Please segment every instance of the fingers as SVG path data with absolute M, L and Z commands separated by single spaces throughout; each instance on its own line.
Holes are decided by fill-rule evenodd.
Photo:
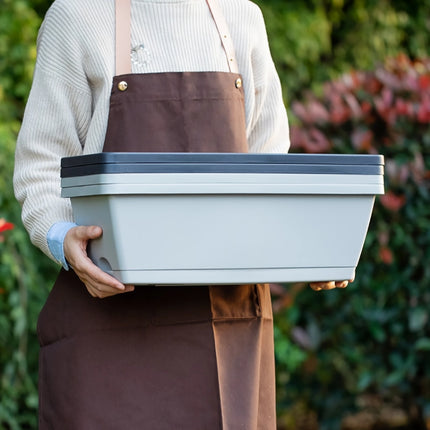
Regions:
M 334 281 L 330 281 L 325 282 L 320 282 L 310 283 L 311 288 L 315 291 L 328 290 L 330 290 L 336 288 L 336 285 Z
M 352 278 L 348 280 L 340 281 L 335 282 L 336 286 L 336 288 L 346 288 L 349 284 L 350 283 L 354 282 L 355 277 L 355 273 Z
M 339 281 L 335 283 L 337 289 L 338 288 L 346 288 L 348 285 L 348 281 L 344 280 L 346 281 Z
M 354 281 L 354 276 L 353 278 L 348 281 L 349 280 L 339 281 L 334 281 L 316 282 L 310 283 L 310 287 L 315 291 L 327 290 L 331 290 L 337 288 L 342 288 L 342 289 L 347 287 L 349 283 Z
M 67 234 L 64 241 L 64 254 L 69 264 L 84 284 L 91 296 L 96 297 L 103 298 L 122 293 L 129 292 L 134 290 L 134 286 L 126 286 L 111 276 L 104 272 L 94 264 L 88 256 L 86 250 L 88 241 L 100 237 L 102 233 L 102 229 L 97 226 L 79 226 L 71 229 Z
M 77 238 L 81 240 L 86 240 L 95 239 L 101 236 L 102 234 L 102 228 L 98 226 L 77 226 L 72 229 Z
M 134 290 L 134 286 L 126 286 L 114 278 L 103 271 L 95 265 L 93 263 L 87 256 L 85 256 L 79 260 L 75 266 L 71 265 L 81 280 L 86 286 L 90 294 L 94 297 L 104 298 L 121 293 L 129 292 Z

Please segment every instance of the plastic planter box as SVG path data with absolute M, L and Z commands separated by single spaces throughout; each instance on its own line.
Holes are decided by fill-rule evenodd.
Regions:
M 337 280 L 350 279 L 354 274 L 366 235 L 376 194 L 383 194 L 383 157 L 378 155 L 239 154 L 150 153 L 102 153 L 62 159 L 62 196 L 71 198 L 75 221 L 81 225 L 100 225 L 103 229 L 103 237 L 90 243 L 89 255 L 97 265 L 123 282 L 131 284 L 224 284 Z

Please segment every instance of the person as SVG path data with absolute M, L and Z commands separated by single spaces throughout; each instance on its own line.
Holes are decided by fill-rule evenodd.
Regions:
M 287 152 L 289 147 L 288 119 L 283 102 L 280 82 L 271 56 L 261 9 L 248 0 L 175 0 L 55 0 L 47 13 L 39 32 L 37 58 L 32 86 L 17 143 L 14 179 L 15 194 L 22 205 L 22 217 L 33 243 L 63 267 L 39 316 L 38 335 L 40 344 L 39 393 L 39 429 L 98 429 L 274 429 L 276 425 L 272 312 L 268 285 L 201 286 L 161 287 L 124 285 L 95 266 L 85 252 L 88 242 L 101 236 L 100 226 L 76 226 L 69 201 L 60 197 L 60 162 L 63 157 L 108 151 L 183 152 Z M 320 283 L 310 285 L 315 289 L 329 289 L 346 283 Z

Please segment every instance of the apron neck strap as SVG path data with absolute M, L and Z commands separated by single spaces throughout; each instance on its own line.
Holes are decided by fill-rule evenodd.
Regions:
M 116 75 L 128 74 L 131 73 L 131 59 L 130 55 L 131 49 L 130 50 L 131 42 L 131 0 L 115 0 L 116 37 Z
M 229 28 L 224 15 L 219 4 L 218 0 L 206 0 L 208 6 L 210 10 L 218 31 L 227 59 L 229 70 L 232 73 L 239 73 L 233 42 L 230 33 Z
M 128 74 L 132 72 L 130 52 L 131 36 L 131 0 L 115 0 L 116 37 L 116 75 Z M 238 67 L 233 44 L 229 29 L 223 13 L 217 0 L 205 0 L 208 6 L 217 28 L 223 48 L 226 54 L 229 70 L 232 73 L 238 73 Z

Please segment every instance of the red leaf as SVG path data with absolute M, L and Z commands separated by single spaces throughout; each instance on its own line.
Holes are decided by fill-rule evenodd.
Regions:
M 352 138 L 352 143 L 354 147 L 358 151 L 365 151 L 369 152 L 371 150 L 372 146 L 373 136 L 374 136 L 372 131 L 370 130 L 356 130 L 352 133 L 351 140 Z
M 304 104 L 296 101 L 292 103 L 292 109 L 294 113 L 301 121 L 306 123 L 311 121 L 310 120 L 310 116 Z
M 381 260 L 383 263 L 388 265 L 392 264 L 393 260 L 393 254 L 391 250 L 386 246 L 382 246 L 379 251 L 379 256 Z
M 328 151 L 332 148 L 330 142 L 322 132 L 315 128 L 311 128 L 305 135 L 302 144 L 306 152 L 311 153 L 323 153 Z
M 397 211 L 402 207 L 403 207 L 406 201 L 406 199 L 404 195 L 399 196 L 390 191 L 389 190 L 386 194 L 381 196 L 380 199 L 382 205 L 386 208 L 392 211 Z
M 421 75 L 419 78 L 419 88 L 422 90 L 426 90 L 430 88 L 430 75 L 426 74 L 428 75 Z
M 310 121 L 313 123 L 327 122 L 329 119 L 329 115 L 327 110 L 322 103 L 319 102 L 315 100 L 311 102 L 310 102 L 308 106 L 308 110 Z
M 372 104 L 367 101 L 363 101 L 361 104 L 361 109 L 364 115 L 365 115 L 369 114 L 372 110 Z
M 395 104 L 395 110 L 398 116 L 399 115 L 404 116 L 413 117 L 414 113 L 414 108 L 412 103 L 401 98 L 397 98 Z
M 430 123 L 430 98 L 428 97 L 424 97 L 420 105 L 418 110 L 417 117 L 418 121 L 422 123 Z

